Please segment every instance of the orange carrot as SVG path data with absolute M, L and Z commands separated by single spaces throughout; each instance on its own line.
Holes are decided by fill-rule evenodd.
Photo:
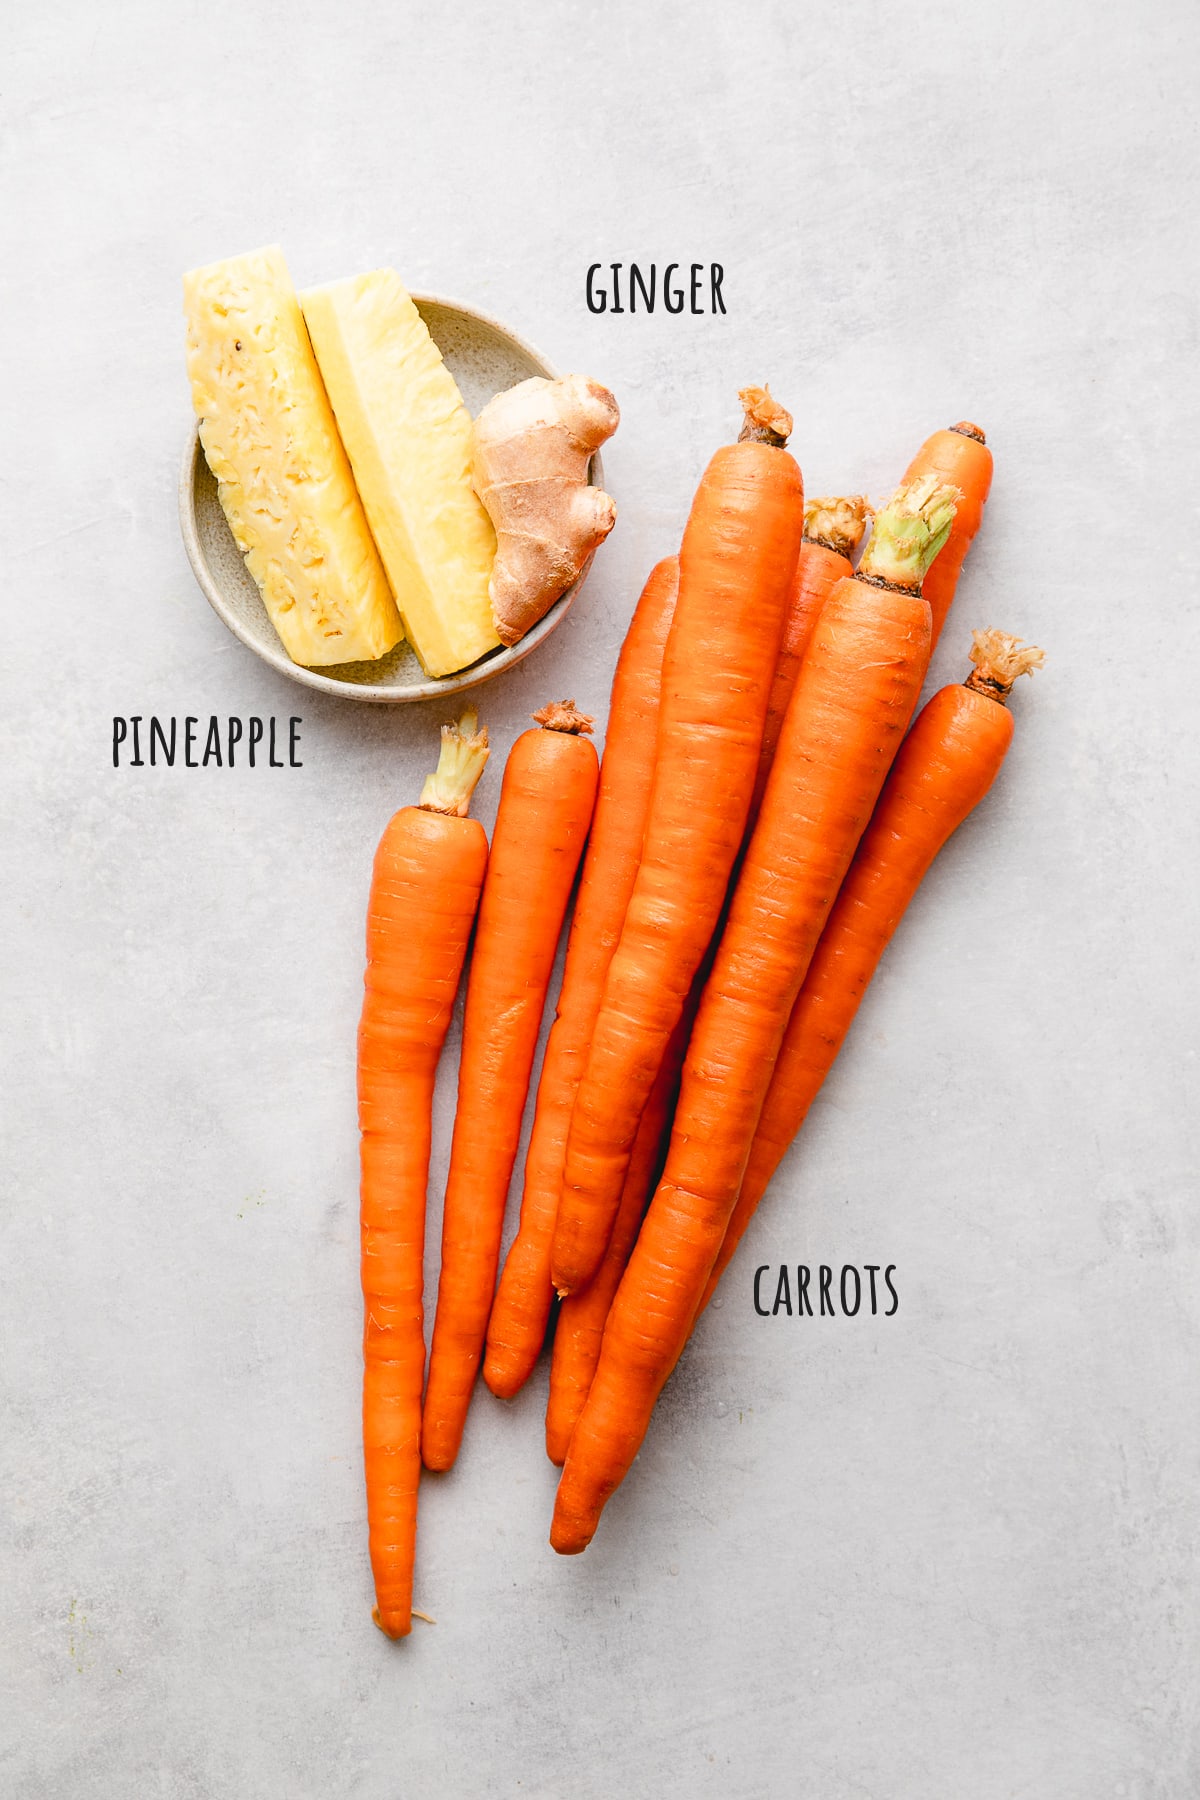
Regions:
M 574 1426 L 588 1394 L 599 1355 L 606 1320 L 663 1163 L 664 1152 L 692 1018 L 686 1009 L 668 1048 L 640 1122 L 631 1155 L 613 1230 L 598 1272 L 586 1289 L 567 1297 L 561 1304 L 554 1335 L 546 1416 L 546 1448 L 551 1462 L 562 1465 Z
M 670 556 L 652 570 L 629 627 L 614 676 L 596 808 L 571 928 L 558 1007 L 544 1056 L 525 1171 L 519 1229 L 506 1258 L 488 1325 L 483 1377 L 494 1394 L 508 1398 L 518 1392 L 534 1366 L 545 1337 L 553 1295 L 550 1273 L 550 1246 L 562 1183 L 564 1149 L 576 1092 L 600 1004 L 608 966 L 621 931 L 640 856 L 654 766 L 663 654 L 678 589 L 678 558 Z
M 917 452 L 904 477 L 907 484 L 929 476 L 956 488 L 960 494 L 950 536 L 928 573 L 922 591 L 932 610 L 932 643 L 935 647 L 954 596 L 964 559 L 979 528 L 992 479 L 993 459 L 982 430 L 970 421 L 962 421 L 950 428 L 935 432 Z
M 551 1461 L 562 1464 L 569 1436 L 591 1383 L 606 1318 L 638 1230 L 652 1185 L 661 1169 L 664 1136 L 673 1108 L 686 1043 L 713 963 L 742 861 L 739 851 L 717 928 L 693 980 L 685 1008 L 638 1130 L 613 1231 L 598 1274 L 586 1288 L 563 1301 L 555 1333 L 547 1417 L 547 1445 Z M 756 783 L 742 846 L 744 852 L 758 815 L 783 722 L 807 644 L 825 600 L 838 581 L 854 573 L 851 560 L 865 529 L 870 506 L 864 496 L 821 498 L 805 502 L 803 539 L 766 715 Z
M 641 1112 L 717 921 L 748 813 L 769 694 L 803 530 L 803 488 L 799 467 L 783 447 L 792 422 L 763 390 L 745 390 L 743 442 L 718 450 L 701 480 L 681 546 L 679 594 L 665 653 L 657 762 L 641 861 L 576 1097 L 552 1249 L 551 1279 L 561 1295 L 584 1288 L 597 1271 L 612 1229 Z
M 481 1356 L 496 1276 L 505 1207 L 545 998 L 561 928 L 590 823 L 598 777 L 597 753 L 585 735 L 593 723 L 568 701 L 534 715 L 542 729 L 527 731 L 515 742 L 506 766 L 467 989 L 456 1118 L 443 1214 L 441 1267 L 420 1446 L 426 1467 L 444 1471 L 455 1461 Z
M 465 814 L 488 753 L 486 731 L 476 734 L 475 714 L 467 710 L 457 726 L 444 726 L 438 771 L 427 781 L 418 806 L 401 809 L 389 822 L 376 853 L 368 908 L 365 989 L 358 1042 L 358 1087 L 361 1140 L 361 1268 L 365 1307 L 363 1429 L 370 1553 L 376 1593 L 375 1622 L 392 1639 L 408 1635 L 410 1625 L 420 1452 L 420 1419 L 424 1356 L 422 1272 L 432 1104 L 436 1068 L 447 1031 L 488 859 L 483 827 Z
M 698 1310 L 703 1310 L 783 1156 L 800 1129 L 852 1023 L 871 977 L 929 866 L 946 841 L 991 788 L 1012 739 L 1013 723 L 1005 703 L 1015 679 L 1041 665 L 1043 653 L 999 632 L 975 632 L 971 656 L 976 671 L 964 682 L 941 689 L 924 707 L 900 751 L 821 938 L 791 1016 L 766 1097 L 736 1205 Z
M 785 715 L 805 650 L 821 609 L 838 581 L 853 574 L 852 559 L 863 536 L 870 505 L 864 496 L 819 498 L 804 503 L 804 532 L 782 642 L 771 687 L 763 733 L 758 773 L 750 815 L 752 821 L 757 817 Z
M 915 705 L 929 657 L 929 608 L 920 596 L 919 579 L 949 532 L 953 493 L 930 481 L 900 492 L 879 518 L 859 575 L 840 582 L 825 604 L 803 661 L 763 801 L 687 1053 L 666 1166 L 611 1309 L 592 1386 L 571 1440 L 556 1500 L 550 1543 L 561 1553 L 577 1553 L 589 1544 L 604 1505 L 631 1465 L 645 1434 L 655 1402 L 687 1336 L 731 1214 L 786 1023 L 826 918 Z

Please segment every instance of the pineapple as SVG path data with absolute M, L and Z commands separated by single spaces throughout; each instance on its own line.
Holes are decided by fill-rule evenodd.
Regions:
M 231 530 L 262 595 L 269 616 L 293 662 L 314 666 L 378 659 L 403 638 L 403 628 L 363 512 L 282 253 L 271 247 L 193 271 L 184 278 L 188 368 L 203 447 Z
M 315 353 L 369 521 L 411 644 L 430 676 L 441 677 L 467 666 L 499 644 L 487 590 L 497 546 L 493 527 L 471 484 L 472 423 L 456 385 L 413 302 L 394 271 L 384 269 L 302 293 L 301 303 Z

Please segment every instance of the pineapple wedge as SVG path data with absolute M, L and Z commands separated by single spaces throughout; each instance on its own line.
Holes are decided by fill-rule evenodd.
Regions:
M 222 508 L 287 653 L 297 664 L 317 666 L 378 659 L 401 640 L 404 631 L 360 503 L 283 256 L 276 246 L 191 271 L 184 279 L 188 371 L 205 454 L 218 484 Z
M 469 665 L 499 644 L 487 591 L 497 544 L 491 521 L 473 489 L 470 473 L 472 425 L 459 391 L 412 300 L 393 270 L 386 269 L 302 292 L 301 303 L 315 353 L 372 530 L 412 647 L 430 676 L 442 677 Z

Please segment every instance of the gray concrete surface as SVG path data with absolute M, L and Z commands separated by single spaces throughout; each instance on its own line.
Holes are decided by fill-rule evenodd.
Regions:
M 273 1800 L 811 1796 L 819 1800 L 1190 1800 L 1200 1789 L 1197 1735 L 1196 667 L 1198 16 L 1180 0 L 990 6 L 566 6 L 53 4 L 6 20 L 5 544 L 3 996 L 4 1196 L 0 1258 L 0 1793 L 26 1800 Z M 1045 644 L 1048 668 L 1016 697 L 1017 741 L 999 787 L 943 857 L 901 930 L 846 1052 L 586 1558 L 560 1562 L 545 1543 L 554 1481 L 540 1444 L 545 1371 L 513 1406 L 479 1396 L 458 1470 L 424 1489 L 417 1594 L 439 1623 L 393 1648 L 370 1627 L 359 1453 L 353 1050 L 364 895 L 375 836 L 424 771 L 438 707 L 386 712 L 316 699 L 261 668 L 210 614 L 183 561 L 173 504 L 186 418 L 179 278 L 185 266 L 277 239 L 305 284 L 392 262 L 411 284 L 473 300 L 617 390 L 625 420 L 605 459 L 622 517 L 568 629 L 481 698 L 501 751 L 538 703 L 567 693 L 601 713 L 621 631 L 650 560 L 674 546 L 705 456 L 730 431 L 737 385 L 766 378 L 793 409 L 810 489 L 889 487 L 926 431 L 965 415 L 985 422 L 998 461 L 994 498 L 933 673 L 956 679 L 973 626 L 996 624 Z M 302 714 L 302 771 L 112 770 L 112 715 Z M 892 1319 L 760 1320 L 750 1305 L 755 1262 L 896 1263 L 901 1309 Z M 727 317 L 594 318 L 582 301 L 589 262 L 723 262 Z M 439 1098 L 430 1275 L 450 1123 L 450 1086 Z

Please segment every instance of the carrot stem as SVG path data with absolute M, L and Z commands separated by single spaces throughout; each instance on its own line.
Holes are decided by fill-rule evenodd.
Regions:
M 768 387 L 748 386 L 738 391 L 744 410 L 744 419 L 738 442 L 762 442 L 780 448 L 785 447 L 793 429 L 793 416 L 773 398 Z
M 1045 663 L 1044 653 L 1037 647 L 1024 644 L 1017 638 L 996 630 L 978 631 L 973 632 L 973 640 L 969 654 L 974 668 L 964 685 L 1002 703 L 1006 701 L 1014 683 L 1021 675 L 1030 674 Z
M 804 541 L 821 545 L 835 554 L 848 559 L 853 557 L 863 538 L 871 508 L 866 495 L 817 497 L 806 501 L 804 511 Z
M 488 735 L 486 727 L 480 732 L 475 709 L 467 707 L 458 721 L 441 727 L 441 745 L 437 769 L 426 778 L 419 801 L 421 809 L 457 817 L 467 817 L 471 798 L 488 758 Z
M 950 534 L 959 491 L 931 474 L 902 485 L 876 517 L 874 527 L 859 566 L 859 574 L 893 586 L 919 591 L 925 575 Z

